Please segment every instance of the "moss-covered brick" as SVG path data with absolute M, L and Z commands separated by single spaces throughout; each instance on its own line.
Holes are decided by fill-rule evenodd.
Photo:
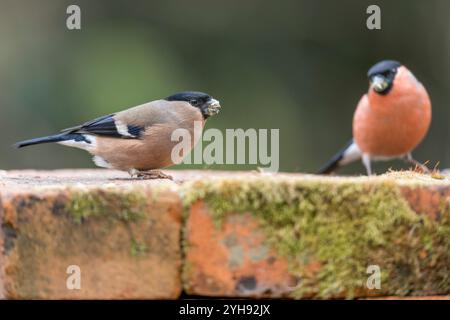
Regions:
M 190 215 L 187 220 L 198 215 L 195 211 L 207 212 L 217 231 L 210 235 L 213 241 L 223 241 L 222 237 L 231 236 L 223 232 L 238 215 L 251 215 L 252 219 L 247 218 L 246 224 L 256 223 L 257 227 L 249 231 L 248 238 L 256 232 L 264 232 L 264 243 L 276 250 L 278 256 L 288 262 L 289 273 L 299 278 L 295 287 L 286 287 L 282 294 L 297 298 L 314 296 L 324 298 L 375 295 L 397 295 L 395 296 L 446 294 L 450 293 L 450 236 L 449 183 L 443 181 L 412 174 L 373 178 L 276 177 L 272 176 L 231 177 L 211 179 L 199 179 L 184 185 L 185 193 L 184 204 Z M 186 276 L 188 288 L 195 287 L 204 294 L 214 294 L 206 285 L 198 285 L 199 275 L 207 277 L 219 287 L 227 288 L 225 295 L 260 295 L 258 285 L 251 291 L 242 292 L 236 289 L 237 275 L 240 271 L 239 266 L 231 265 L 216 269 L 212 272 L 193 262 L 198 262 L 196 252 L 206 248 L 216 251 L 225 248 L 227 259 L 232 262 L 237 258 L 237 247 L 227 248 L 227 244 L 205 245 L 195 239 L 198 233 L 196 225 L 190 225 L 188 220 L 185 251 L 190 266 Z M 413 210 L 409 202 L 408 195 L 414 194 L 415 190 L 438 190 L 439 196 L 431 206 L 432 214 L 422 214 Z M 368 291 L 365 285 L 368 276 L 366 272 L 368 265 L 379 265 L 381 269 L 381 290 Z M 220 274 L 231 273 L 230 281 L 235 284 L 220 283 Z M 207 209 L 199 209 L 198 204 L 204 203 Z M 251 251 L 247 250 L 246 254 L 251 258 Z M 412 202 L 422 202 L 413 197 Z

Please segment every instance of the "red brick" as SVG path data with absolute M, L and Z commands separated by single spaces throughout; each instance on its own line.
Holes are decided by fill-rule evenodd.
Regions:
M 9 299 L 175 299 L 181 294 L 180 270 L 181 266 L 180 239 L 182 204 L 172 182 L 133 182 L 108 178 L 109 173 L 76 171 L 72 172 L 9 174 L 0 188 L 2 201 L 0 217 L 2 233 L 0 237 L 2 252 L 0 256 L 0 296 Z M 91 202 L 103 199 L 110 202 L 94 210 L 95 215 L 79 219 L 73 216 L 73 200 L 82 201 L 87 195 L 95 197 Z M 69 265 L 78 265 L 81 269 L 81 290 L 68 290 L 66 286 L 66 270 Z M 129 213 L 126 206 L 136 206 L 136 216 L 121 218 L 121 214 Z M 131 194 L 139 194 L 139 203 L 123 204 Z M 64 182 L 75 176 L 78 184 Z
M 190 208 L 190 216 L 187 222 L 187 238 L 186 249 L 185 276 L 187 292 L 191 294 L 210 296 L 246 297 L 251 296 L 257 297 L 266 296 L 276 297 L 284 294 L 297 283 L 294 276 L 289 274 L 287 261 L 277 255 L 275 251 L 264 243 L 265 236 L 258 228 L 258 222 L 249 214 L 243 214 L 229 215 L 223 223 L 223 228 L 217 229 L 203 201 L 199 201 Z

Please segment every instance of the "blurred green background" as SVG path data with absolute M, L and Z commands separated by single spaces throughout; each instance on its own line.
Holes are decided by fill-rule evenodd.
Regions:
M 213 1 L 209 0 L 179 1 L 68 1 L 56 0 L 0 1 L 0 169 L 94 167 L 89 155 L 83 151 L 56 145 L 45 145 L 18 150 L 11 147 L 14 142 L 31 137 L 50 134 L 93 118 L 185 90 L 205 91 L 220 100 L 223 108 L 220 114 L 209 121 L 207 127 L 226 128 L 280 128 L 280 170 L 295 172 L 314 172 L 351 137 L 352 116 L 356 104 L 368 86 L 366 71 L 373 63 L 386 58 L 399 60 L 409 67 L 428 89 L 433 105 L 433 122 L 428 136 L 414 154 L 419 161 L 429 160 L 432 166 L 440 161 L 440 168 L 450 167 L 449 121 L 450 79 L 450 1 L 442 0 L 414 1 L 410 0 L 382 1 L 347 0 L 343 1 Z M 366 7 L 377 3 L 382 9 L 382 31 L 369 31 L 366 27 Z M 78 4 L 82 11 L 82 30 L 72 31 L 66 29 L 66 9 L 69 4 Z M 400 161 L 374 166 L 379 173 L 389 167 L 405 167 Z M 360 163 L 345 168 L 344 173 L 364 173 Z M 218 169 L 250 169 L 256 166 L 212 166 Z

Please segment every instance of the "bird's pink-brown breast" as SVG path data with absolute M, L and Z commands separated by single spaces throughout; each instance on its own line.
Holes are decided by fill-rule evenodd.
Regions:
M 422 84 L 418 82 L 411 72 L 405 66 L 399 68 L 392 87 L 388 94 L 384 95 L 379 94 L 370 89 L 368 94 L 364 95 L 359 102 L 353 118 L 353 135 L 356 143 L 363 152 L 372 156 L 394 157 L 406 154 L 410 152 L 422 141 L 426 134 L 430 125 L 431 119 L 431 103 L 428 95 Z

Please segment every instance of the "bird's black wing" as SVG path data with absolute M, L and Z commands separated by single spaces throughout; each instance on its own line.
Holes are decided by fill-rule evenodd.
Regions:
M 133 125 L 120 124 L 120 128 L 118 123 L 114 117 L 115 114 L 111 114 L 105 116 L 94 119 L 83 124 L 78 126 L 69 128 L 62 130 L 62 132 L 69 133 L 84 133 L 105 136 L 117 138 L 138 138 L 145 129 L 145 128 L 139 126 Z

